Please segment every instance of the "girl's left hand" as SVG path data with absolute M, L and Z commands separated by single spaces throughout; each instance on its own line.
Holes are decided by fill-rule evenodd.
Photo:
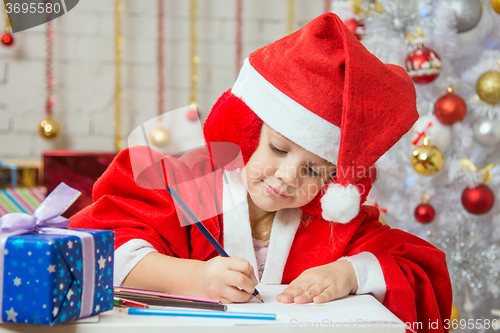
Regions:
M 341 260 L 324 265 L 308 269 L 293 281 L 290 284 L 282 293 L 277 296 L 277 301 L 285 303 L 290 303 L 294 302 L 298 304 L 302 304 L 311 302 L 318 303 L 322 303 L 345 297 L 350 294 L 355 294 L 358 288 L 356 275 L 352 264 L 346 260 Z

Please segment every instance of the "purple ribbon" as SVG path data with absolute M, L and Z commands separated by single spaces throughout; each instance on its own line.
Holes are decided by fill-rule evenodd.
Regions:
M 45 199 L 32 215 L 21 213 L 11 213 L 0 217 L 0 322 L 2 322 L 3 285 L 4 253 L 5 245 L 8 238 L 12 236 L 35 232 L 50 234 L 56 234 L 73 235 L 79 237 L 82 242 L 83 275 L 82 298 L 82 304 L 80 313 L 80 317 L 86 317 L 91 314 L 93 304 L 94 282 L 94 269 L 95 263 L 93 259 L 94 251 L 94 244 L 92 235 L 88 233 L 63 228 L 69 226 L 69 221 L 60 215 L 79 197 L 80 192 L 61 182 Z

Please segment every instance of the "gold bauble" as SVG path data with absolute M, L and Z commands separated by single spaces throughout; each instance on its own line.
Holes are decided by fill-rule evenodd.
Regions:
M 416 172 L 424 176 L 430 176 L 435 174 L 441 169 L 444 164 L 444 158 L 441 152 L 437 147 L 430 144 L 427 138 L 424 138 L 424 144 L 416 148 L 413 152 L 411 158 L 411 163 Z
M 499 14 L 500 14 L 500 0 L 491 0 L 491 5 L 495 12 Z
M 455 303 L 452 303 L 452 309 L 450 319 L 450 327 L 452 327 L 454 322 L 458 323 L 460 320 L 460 312 L 458 308 Z
M 380 215 L 379 216 L 379 221 L 384 225 L 386 225 L 386 222 L 384 218 Z
M 493 104 L 500 102 L 500 72 L 493 70 L 485 73 L 481 75 L 478 79 L 476 83 L 476 92 L 480 98 L 488 103 Z
M 158 147 L 163 147 L 167 146 L 170 142 L 171 137 L 169 131 L 163 127 L 163 123 L 159 122 L 156 128 L 153 129 L 150 134 L 150 140 L 152 144 Z
M 60 134 L 61 130 L 60 131 L 60 126 L 57 121 L 56 121 L 50 117 L 48 117 L 48 118 L 41 121 L 39 125 L 39 134 L 40 134 L 42 138 L 50 140 L 56 139 Z

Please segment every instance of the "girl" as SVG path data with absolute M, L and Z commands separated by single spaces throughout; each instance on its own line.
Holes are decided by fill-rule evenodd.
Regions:
M 204 125 L 205 142 L 231 142 L 240 146 L 245 166 L 229 173 L 232 188 L 246 193 L 247 199 L 225 213 L 202 222 L 232 257 L 220 258 L 197 228 L 180 226 L 171 196 L 164 190 L 143 189 L 136 185 L 130 159 L 131 149 L 122 151 L 94 187 L 94 203 L 71 219 L 71 227 L 112 229 L 116 233 L 115 285 L 161 290 L 173 293 L 214 298 L 227 302 L 244 302 L 249 300 L 257 283 L 289 284 L 277 301 L 288 303 L 326 302 L 352 294 L 371 293 L 405 323 L 440 321 L 439 331 L 444 331 L 443 321 L 451 314 L 451 286 L 443 253 L 428 243 L 410 234 L 382 225 L 378 220 L 378 208 L 362 205 L 370 189 L 368 168 L 409 130 L 418 117 L 414 85 L 402 67 L 382 63 L 366 50 L 347 29 L 335 14 L 329 13 L 320 16 L 298 31 L 251 54 L 245 63 L 233 88 L 222 95 L 214 106 Z M 188 154 L 170 167 L 187 170 L 195 177 L 211 171 L 210 157 Z M 193 190 L 193 196 L 208 190 L 201 187 Z

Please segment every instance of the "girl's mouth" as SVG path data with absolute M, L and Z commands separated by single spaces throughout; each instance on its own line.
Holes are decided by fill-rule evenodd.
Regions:
M 290 197 L 284 194 L 283 194 L 276 190 L 275 189 L 264 182 L 264 185 L 268 194 L 273 197 L 280 200 L 287 199 Z

